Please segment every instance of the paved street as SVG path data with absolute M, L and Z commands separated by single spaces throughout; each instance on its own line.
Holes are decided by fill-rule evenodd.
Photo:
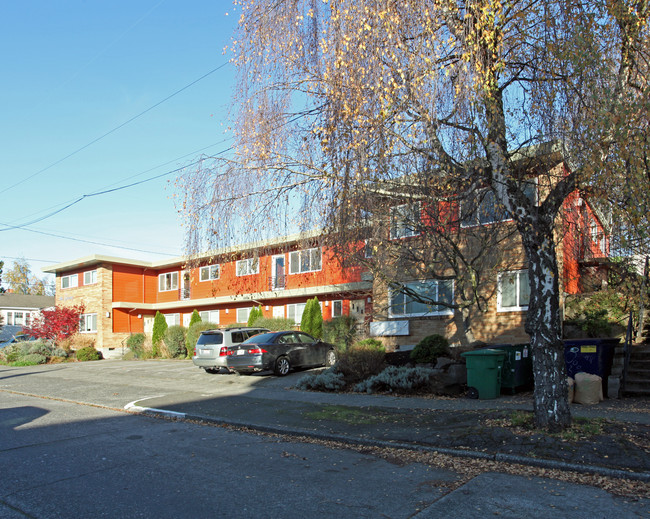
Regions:
M 19 368 L 0 367 L 0 518 L 99 517 L 301 517 L 483 517 L 491 514 L 501 517 L 647 517 L 647 500 L 636 501 L 613 496 L 600 489 L 542 478 L 485 473 L 467 480 L 452 468 L 443 469 L 410 460 L 381 458 L 370 450 L 334 448 L 327 443 L 303 443 L 280 436 L 254 434 L 237 430 L 126 413 L 122 410 L 129 404 L 165 398 L 176 403 L 201 398 L 249 398 L 274 400 L 301 398 L 301 392 L 285 390 L 300 373 L 281 379 L 270 376 L 209 376 L 186 361 L 125 362 L 121 360 Z M 401 399 L 400 405 L 407 405 L 408 399 Z M 366 395 L 350 395 L 362 399 Z

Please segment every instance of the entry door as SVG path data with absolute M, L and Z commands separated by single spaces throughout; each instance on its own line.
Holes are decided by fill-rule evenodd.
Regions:
M 149 317 L 145 316 L 143 325 L 144 327 L 144 333 L 147 334 L 152 334 L 153 331 L 154 317 L 149 316 Z
M 271 286 L 272 290 L 280 290 L 285 288 L 285 255 L 278 255 L 272 257 L 272 279 Z

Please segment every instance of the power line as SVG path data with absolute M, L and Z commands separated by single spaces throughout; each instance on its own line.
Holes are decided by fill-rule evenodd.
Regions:
M 202 80 L 226 66 L 230 62 L 225 62 L 178 90 L 163 99 L 135 116 L 131 118 L 83 146 L 27 177 L 0 191 L 0 194 L 10 190 L 39 175 L 75 155 L 111 134 L 137 119 L 165 102 Z

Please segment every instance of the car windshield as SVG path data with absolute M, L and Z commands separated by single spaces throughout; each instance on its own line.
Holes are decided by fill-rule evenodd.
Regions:
M 251 337 L 244 341 L 243 344 L 254 343 L 268 343 L 273 341 L 273 339 L 276 335 L 276 333 L 262 333 Z
M 201 334 L 197 342 L 197 345 L 218 345 L 223 343 L 223 333 L 209 333 L 207 334 Z

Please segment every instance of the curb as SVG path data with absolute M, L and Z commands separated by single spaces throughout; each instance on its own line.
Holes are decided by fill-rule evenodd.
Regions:
M 530 466 L 534 467 L 600 475 L 618 479 L 627 479 L 650 483 L 650 472 L 635 472 L 592 465 L 584 465 L 554 460 L 548 460 L 501 453 L 489 454 L 485 452 L 434 447 L 415 443 L 395 442 L 340 435 L 286 427 L 255 424 L 200 415 L 195 415 L 153 408 L 141 407 L 132 403 L 125 406 L 129 411 L 174 418 L 191 421 L 200 421 L 218 425 L 240 427 L 262 432 L 298 437 L 306 437 L 321 440 L 335 441 L 351 445 L 391 448 L 395 448 L 433 453 L 438 453 L 456 457 L 469 458 Z

